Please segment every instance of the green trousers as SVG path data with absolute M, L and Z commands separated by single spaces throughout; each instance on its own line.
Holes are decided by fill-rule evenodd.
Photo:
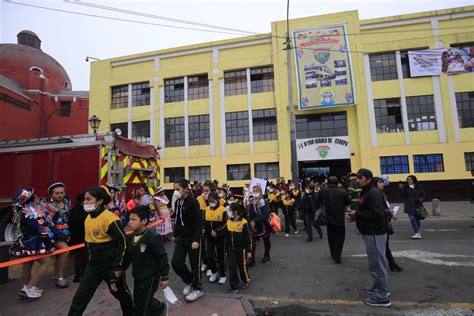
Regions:
M 165 303 L 159 301 L 159 300 L 153 297 L 158 288 L 160 281 L 160 277 L 158 276 L 148 278 L 144 279 L 134 279 L 134 301 L 135 305 L 134 310 L 134 316 L 158 316 L 162 314 L 166 307 Z
M 79 287 L 74 296 L 68 315 L 71 316 L 82 315 L 91 299 L 94 295 L 98 287 L 102 281 L 106 282 L 112 295 L 118 300 L 120 301 L 121 308 L 124 316 L 132 316 L 134 305 L 132 296 L 126 284 L 125 273 L 118 279 L 116 284 L 118 291 L 116 292 L 112 292 L 110 286 L 110 275 L 111 267 L 109 268 L 98 267 L 88 264 L 82 277 Z

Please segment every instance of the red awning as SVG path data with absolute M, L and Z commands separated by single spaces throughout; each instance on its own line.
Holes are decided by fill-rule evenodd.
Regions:
M 121 153 L 147 159 L 156 158 L 155 148 L 151 145 L 139 143 L 133 140 L 118 136 L 116 136 L 114 140 L 114 144 L 115 148 L 119 150 Z

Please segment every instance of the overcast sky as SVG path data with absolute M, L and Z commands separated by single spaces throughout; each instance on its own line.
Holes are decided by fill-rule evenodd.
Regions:
M 94 17 L 77 15 L 14 4 L 14 2 L 63 10 L 159 24 L 175 25 L 194 28 L 200 27 L 109 11 L 57 0 L 44 1 L 18 0 L 5 1 L 0 0 L 0 43 L 16 43 L 16 36 L 23 29 L 33 30 L 42 39 L 42 50 L 52 56 L 62 64 L 69 74 L 74 90 L 89 90 L 89 64 L 85 62 L 85 56 L 91 56 L 102 59 L 149 51 L 210 41 L 239 37 L 238 35 L 196 31 L 110 20 Z M 286 0 L 165 0 L 143 1 L 101 1 L 85 0 L 85 2 L 103 5 L 150 14 L 260 33 L 271 32 L 271 22 L 286 19 Z M 449 8 L 474 4 L 474 0 L 313 0 L 290 0 L 290 18 L 318 15 L 350 10 L 358 10 L 361 19 Z

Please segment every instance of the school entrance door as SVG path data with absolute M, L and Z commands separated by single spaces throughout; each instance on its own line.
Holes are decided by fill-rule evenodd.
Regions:
M 346 176 L 351 170 L 350 159 L 340 159 L 336 160 L 325 160 L 309 161 L 299 162 L 299 173 L 300 177 L 304 175 L 305 176 L 317 176 L 315 177 L 324 176 L 335 176 L 339 177 Z

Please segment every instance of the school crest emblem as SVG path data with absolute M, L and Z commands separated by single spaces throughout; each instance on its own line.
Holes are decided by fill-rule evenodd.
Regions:
M 144 253 L 146 251 L 147 247 L 147 245 L 145 244 L 140 244 L 140 247 L 139 248 L 141 253 Z
M 319 62 L 322 64 L 324 64 L 329 60 L 330 54 L 329 52 L 319 52 L 315 54 L 314 53 L 314 58 Z
M 94 237 L 98 237 L 100 233 L 99 229 L 93 229 L 93 231 L 92 232 Z
M 316 149 L 318 152 L 320 156 L 320 157 L 324 159 L 328 155 L 330 148 L 331 147 L 325 146 L 318 146 Z

